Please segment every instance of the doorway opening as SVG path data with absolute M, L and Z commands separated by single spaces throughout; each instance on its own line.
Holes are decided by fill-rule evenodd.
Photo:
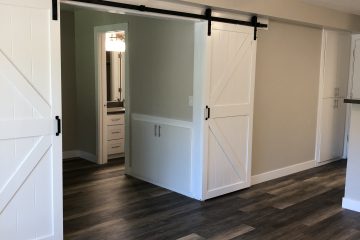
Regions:
M 194 22 L 190 21 L 154 18 L 112 13 L 77 6 L 63 5 L 61 9 L 63 120 L 64 180 L 64 223 L 65 237 L 76 237 L 89 225 L 77 223 L 90 217 L 96 218 L 107 211 L 114 211 L 123 205 L 153 200 L 172 193 L 168 189 L 189 195 L 191 191 L 191 171 L 192 141 L 194 66 Z M 120 220 L 114 215 L 114 221 Z M 149 183 L 164 187 L 160 188 Z
M 130 123 L 126 114 L 127 110 L 130 112 L 130 106 L 126 100 L 126 80 L 129 76 L 128 71 L 129 71 L 128 62 L 129 50 L 126 49 L 127 29 L 127 23 L 122 23 L 113 25 L 97 26 L 94 29 L 95 68 L 96 96 L 97 106 L 96 110 L 97 120 L 97 164 L 105 164 L 110 160 L 114 159 L 125 158 L 126 149 L 125 146 L 126 142 L 125 139 L 130 140 L 130 134 L 126 134 L 125 132 Z

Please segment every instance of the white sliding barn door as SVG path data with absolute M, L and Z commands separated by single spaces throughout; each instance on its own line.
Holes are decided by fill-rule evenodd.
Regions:
M 210 109 L 210 118 L 206 122 L 205 138 L 206 178 L 205 190 L 204 194 L 206 199 L 218 196 L 245 188 L 250 186 L 251 168 L 252 129 L 255 70 L 256 46 L 256 41 L 254 41 L 254 31 L 252 27 L 248 27 L 236 25 L 213 23 L 211 36 L 208 43 L 208 96 L 207 104 Z
M 61 116 L 60 51 L 60 44 L 59 21 L 52 21 L 52 0 L 0 0 L 0 147 L 0 239 L 4 240 L 41 239 L 62 239 L 62 195 L 61 136 L 55 137 L 56 125 L 55 115 Z

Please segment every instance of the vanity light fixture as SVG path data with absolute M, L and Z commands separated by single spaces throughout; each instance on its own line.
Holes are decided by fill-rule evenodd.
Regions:
M 115 32 L 109 32 L 105 34 L 105 47 L 106 51 L 117 52 L 125 52 L 126 48 L 125 43 L 125 39 L 123 35 L 123 34 Z

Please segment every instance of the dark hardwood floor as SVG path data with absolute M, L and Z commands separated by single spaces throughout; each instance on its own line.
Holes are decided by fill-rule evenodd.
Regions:
M 342 161 L 337 162 L 272 181 L 254 186 L 248 189 L 204 202 L 200 202 L 150 184 L 124 175 L 124 168 L 121 161 L 113 161 L 105 166 L 99 166 L 80 159 L 64 161 L 64 223 L 65 239 L 83 239 L 90 240 L 95 239 L 175 239 L 190 240 L 201 239 L 241 239 L 252 240 L 256 239 L 265 240 L 269 239 L 284 240 L 313 239 L 325 240 L 360 239 L 360 214 L 340 208 L 344 191 L 344 182 L 346 162 Z

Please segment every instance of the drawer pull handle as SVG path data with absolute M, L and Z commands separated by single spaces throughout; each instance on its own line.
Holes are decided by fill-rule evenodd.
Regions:
M 119 118 L 117 119 L 111 119 L 111 121 L 114 121 L 112 122 L 116 121 L 120 121 L 122 119 Z
M 112 134 L 117 134 L 122 133 L 118 131 L 116 132 L 112 132 Z
M 120 148 L 120 146 L 113 146 L 112 149 Z

